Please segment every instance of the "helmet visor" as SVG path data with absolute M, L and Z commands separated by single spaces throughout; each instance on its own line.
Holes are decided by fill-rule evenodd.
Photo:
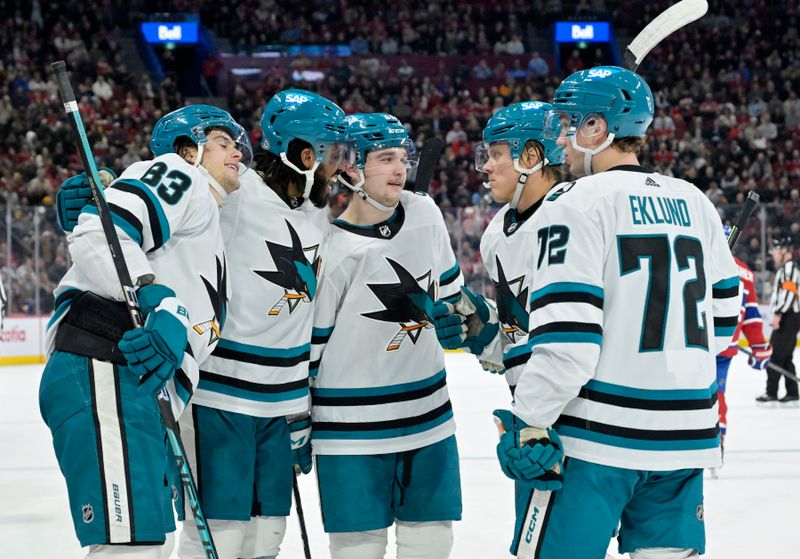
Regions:
M 228 149 L 232 148 L 240 152 L 241 156 L 238 173 L 241 177 L 252 164 L 253 160 L 253 149 L 246 131 L 240 125 L 233 123 L 228 123 L 224 126 L 210 128 L 223 130 L 227 133 L 229 137 L 221 136 L 216 136 L 212 141 L 218 144 L 224 149 Z M 209 127 L 204 130 L 199 127 L 194 130 L 196 137 L 204 138 L 206 142 L 209 141 L 206 135 L 209 131 Z
M 485 168 L 487 164 L 491 163 L 495 165 L 505 162 L 512 163 L 511 154 L 511 147 L 509 141 L 497 141 L 492 143 L 484 142 L 476 143 L 474 147 L 474 155 L 475 169 L 480 172 L 487 173 Z
M 571 136 L 579 134 L 585 138 L 592 138 L 597 136 L 608 130 L 607 122 L 605 118 L 601 113 L 593 112 L 588 113 L 574 112 L 562 112 L 554 113 L 554 119 L 557 114 L 560 126 L 560 136 Z
M 312 144 L 316 158 L 319 163 L 340 169 L 346 164 L 355 162 L 355 150 L 352 142 L 316 142 Z

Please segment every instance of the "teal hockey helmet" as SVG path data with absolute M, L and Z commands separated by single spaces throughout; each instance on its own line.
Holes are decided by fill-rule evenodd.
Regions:
M 407 169 L 416 165 L 415 146 L 411 140 L 406 129 L 396 117 L 386 113 L 359 113 L 346 117 L 347 135 L 353 155 L 352 160 L 358 175 L 358 180 L 352 184 L 344 172 L 339 174 L 338 181 L 351 190 L 368 203 L 379 210 L 386 212 L 391 211 L 395 206 L 390 207 L 380 203 L 366 192 L 364 187 L 366 180 L 364 170 L 367 158 L 369 152 L 389 148 L 400 148 L 405 150 L 405 165 Z
M 263 135 L 262 148 L 278 156 L 287 151 L 289 143 L 294 139 L 299 139 L 311 144 L 320 163 L 326 163 L 330 157 L 332 146 L 346 141 L 345 112 L 332 101 L 315 93 L 299 89 L 288 89 L 275 94 L 266 105 L 261 118 L 260 127 Z
M 654 102 L 652 92 L 646 81 L 633 71 L 614 66 L 600 66 L 594 68 L 578 71 L 567 77 L 555 91 L 553 105 L 567 127 L 566 135 L 574 135 L 592 116 L 601 115 L 607 123 L 609 132 L 616 138 L 631 137 L 644 137 L 654 115 Z
M 242 126 L 238 124 L 228 112 L 213 106 L 202 104 L 187 106 L 169 113 L 158 120 L 153 129 L 151 136 L 150 148 L 154 155 L 158 156 L 174 152 L 176 143 L 179 138 L 186 137 L 197 145 L 199 151 L 206 142 L 206 132 L 211 128 L 222 128 L 228 132 L 242 155 L 239 168 L 241 174 L 251 165 L 253 157 L 253 149 L 247 133 Z M 202 159 L 202 153 L 197 161 Z
M 564 161 L 563 147 L 556 143 L 562 129 L 558 117 L 554 112 L 552 104 L 535 101 L 515 103 L 500 109 L 490 118 L 483 131 L 483 142 L 475 147 L 475 166 L 478 171 L 483 171 L 483 167 L 488 160 L 488 149 L 491 144 L 502 142 L 508 143 L 512 160 L 518 160 L 522 153 L 526 142 L 532 140 L 542 144 L 547 165 L 561 165 Z
M 363 170 L 368 152 L 379 149 L 394 147 L 399 147 L 405 149 L 408 155 L 407 166 L 411 167 L 416 165 L 416 148 L 403 124 L 395 116 L 385 113 L 359 113 L 346 117 L 347 135 L 355 152 L 355 163 L 358 168 Z
M 260 126 L 263 135 L 262 148 L 279 157 L 288 167 L 305 176 L 305 184 L 302 197 L 308 198 L 312 189 L 316 170 L 320 164 L 326 164 L 338 168 L 349 153 L 346 140 L 345 112 L 331 100 L 312 92 L 300 89 L 289 89 L 277 93 L 269 101 L 263 111 Z M 301 169 L 287 158 L 288 145 L 295 139 L 303 140 L 312 146 L 316 160 L 310 169 Z

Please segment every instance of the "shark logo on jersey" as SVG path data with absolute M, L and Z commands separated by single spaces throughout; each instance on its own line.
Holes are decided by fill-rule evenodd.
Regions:
M 298 234 L 287 219 L 286 221 L 291 240 L 291 246 L 286 246 L 266 240 L 265 242 L 277 269 L 273 271 L 254 271 L 262 278 L 284 289 L 284 293 L 277 302 L 273 304 L 268 312 L 268 316 L 278 316 L 287 303 L 290 315 L 301 302 L 310 303 L 316 294 L 317 284 L 317 277 L 322 259 L 318 256 L 319 244 L 309 247 L 303 247 Z
M 502 326 L 502 330 L 511 343 L 515 343 L 518 336 L 527 335 L 529 326 L 529 314 L 526 306 L 528 298 L 528 289 L 525 285 L 525 274 L 508 282 L 500 260 L 497 256 L 498 282 L 493 282 L 497 299 L 498 318 Z M 516 295 L 511 287 L 516 285 Z
M 415 345 L 423 330 L 433 328 L 430 318 L 436 296 L 438 285 L 433 279 L 432 274 L 430 270 L 416 279 L 411 273 L 398 263 L 387 257 L 386 260 L 392 268 L 399 281 L 395 283 L 379 284 L 368 284 L 367 286 L 384 306 L 384 310 L 361 314 L 365 317 L 380 321 L 398 324 L 399 330 L 388 343 L 385 351 L 393 351 L 399 349 L 407 336 Z
M 218 258 L 216 259 L 217 267 L 217 277 L 216 286 L 211 283 L 205 277 L 201 276 L 203 282 L 207 291 L 214 313 L 214 318 L 201 322 L 193 326 L 194 331 L 201 335 L 210 330 L 209 346 L 219 340 L 221 336 L 221 330 L 224 325 L 228 300 L 227 295 L 227 284 L 226 261 L 223 255 L 222 261 Z

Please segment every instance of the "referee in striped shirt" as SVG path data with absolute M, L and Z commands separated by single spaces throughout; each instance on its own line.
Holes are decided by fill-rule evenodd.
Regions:
M 800 285 L 800 269 L 793 258 L 792 237 L 784 236 L 776 239 L 770 252 L 776 269 L 775 283 L 771 297 L 772 327 L 771 342 L 773 346 L 772 362 L 794 374 L 793 354 L 796 346 L 798 330 L 800 330 L 800 298 L 798 294 L 798 285 Z M 768 369 L 766 393 L 756 399 L 760 402 L 769 402 L 794 403 L 798 402 L 798 383 L 785 377 L 786 395 L 778 400 L 777 396 L 781 374 Z

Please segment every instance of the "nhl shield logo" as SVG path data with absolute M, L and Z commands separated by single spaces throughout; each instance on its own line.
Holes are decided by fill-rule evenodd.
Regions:
M 391 234 L 391 230 L 389 226 L 387 225 L 381 225 L 379 228 L 379 232 L 383 237 L 388 238 Z
M 84 523 L 91 523 L 94 519 L 93 508 L 91 504 L 86 504 L 82 506 L 82 518 Z

